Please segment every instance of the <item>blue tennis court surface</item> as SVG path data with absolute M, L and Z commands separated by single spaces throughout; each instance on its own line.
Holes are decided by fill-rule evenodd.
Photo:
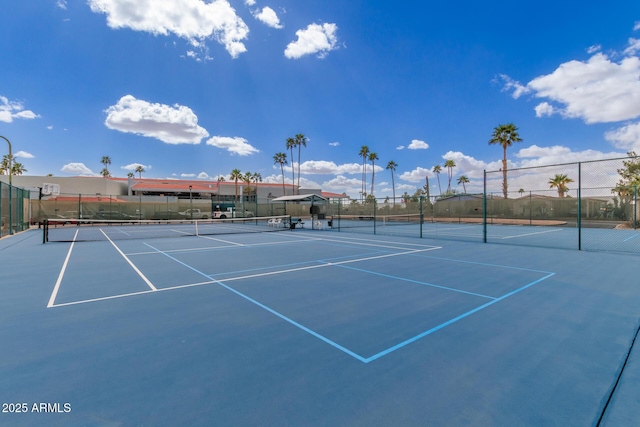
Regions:
M 380 426 L 395 425 L 627 425 L 640 417 L 640 393 L 635 385 L 640 375 L 640 357 L 633 345 L 640 318 L 640 290 L 636 256 L 450 241 L 306 230 L 269 233 L 41 244 L 42 236 L 35 230 L 0 241 L 0 339 L 3 343 L 0 370 L 1 424 L 12 425 L 345 425 Z

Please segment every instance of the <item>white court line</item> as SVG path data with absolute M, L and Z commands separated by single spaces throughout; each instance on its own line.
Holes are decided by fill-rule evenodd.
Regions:
M 54 306 L 54 303 L 67 267 L 79 230 L 78 228 L 75 233 L 71 244 L 69 250 L 65 259 L 52 293 L 50 297 L 49 301 L 46 308 L 50 308 Z
M 329 263 L 325 262 L 323 264 L 282 270 L 234 277 L 217 280 L 209 275 L 203 273 L 177 260 L 166 253 L 156 249 L 156 253 L 160 253 L 189 268 L 195 271 L 204 277 L 211 279 L 208 281 L 157 289 L 132 293 L 122 294 L 111 296 L 91 299 L 53 305 L 52 307 L 59 307 L 82 304 L 115 299 L 160 292 L 169 291 L 212 284 L 217 284 L 241 280 L 275 275 L 312 269 L 329 267 L 358 262 L 395 256 L 411 254 L 439 249 L 433 246 L 433 248 L 412 250 L 402 253 L 388 254 Z
M 101 228 L 100 230 L 101 232 L 113 246 L 118 252 L 134 270 L 153 291 L 157 291 L 157 289 L 149 280 L 133 263 L 120 249 L 108 236 Z
M 500 239 L 507 239 L 523 237 L 534 235 L 543 234 L 560 231 L 564 230 L 562 229 L 553 229 L 549 230 L 522 234 L 510 236 L 501 237 Z

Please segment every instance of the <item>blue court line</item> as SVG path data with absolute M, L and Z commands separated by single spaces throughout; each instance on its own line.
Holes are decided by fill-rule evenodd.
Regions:
M 271 313 L 276 316 L 321 340 L 339 350 L 353 357 L 362 362 L 367 363 L 365 358 L 357 354 L 335 342 L 293 320 L 244 294 L 232 288 L 220 281 L 169 255 L 152 246 L 145 242 L 144 244 L 156 251 L 164 255 L 178 263 L 211 280 L 228 290 Z
M 481 294 L 449 287 L 434 284 L 400 277 L 372 271 L 339 264 L 334 266 L 353 270 L 369 274 L 381 276 L 387 278 L 408 282 L 417 284 L 441 289 L 470 295 L 479 297 L 487 299 L 495 300 L 496 297 L 489 296 Z
M 532 282 L 518 289 L 504 295 L 496 299 L 478 307 L 460 315 L 452 319 L 426 331 L 402 342 L 365 359 L 364 363 L 368 363 L 386 355 L 418 340 L 456 322 L 492 305 L 528 288 L 543 281 L 552 276 L 556 273 L 549 273 L 548 275 Z
M 469 264 L 485 266 L 515 270 L 531 272 L 540 273 L 552 273 L 547 271 L 518 267 L 487 263 L 472 261 L 463 260 L 451 258 L 440 257 L 424 255 L 419 255 L 416 253 L 412 253 L 408 256 L 419 256 L 422 258 L 427 258 L 439 260 L 449 261 Z
M 623 242 L 626 242 L 630 240 L 639 236 L 640 236 L 640 234 L 636 234 L 634 235 L 633 235 L 623 240 Z
M 296 327 L 306 332 L 339 350 L 366 364 L 378 359 L 448 326 L 494 304 L 518 293 L 555 275 L 556 273 L 547 272 L 547 275 L 528 284 L 458 316 L 450 320 L 417 335 L 400 343 L 367 358 L 361 356 L 356 353 L 284 315 L 240 292 L 232 288 L 220 281 L 210 276 L 158 249 L 145 242 L 144 244 L 152 249 L 197 273 L 209 279 L 246 300 L 260 307 Z M 505 266 L 496 266 L 498 267 L 509 268 Z M 342 267 L 344 265 L 339 265 L 331 264 Z M 535 270 L 526 270 L 529 271 L 537 271 Z

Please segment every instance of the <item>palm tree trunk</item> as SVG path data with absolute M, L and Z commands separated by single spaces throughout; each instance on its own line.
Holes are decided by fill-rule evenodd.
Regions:
M 283 196 L 286 196 L 285 181 L 283 165 L 283 163 L 281 163 L 281 170 L 283 182 Z
M 395 186 L 393 170 L 392 171 L 392 181 L 393 199 L 393 205 L 395 208 L 395 200 L 396 196 L 395 191 Z
M 508 197 L 507 174 L 507 149 L 505 145 L 504 149 L 503 166 L 503 194 L 505 199 L 509 198 Z

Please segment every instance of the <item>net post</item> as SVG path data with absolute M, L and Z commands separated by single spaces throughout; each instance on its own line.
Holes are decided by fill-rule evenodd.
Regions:
M 48 227 L 49 225 L 48 220 L 46 217 L 43 221 L 43 242 L 41 243 L 45 244 L 48 240 Z
M 581 251 L 581 161 L 578 164 L 578 185 L 577 194 L 578 198 L 577 215 L 578 241 L 578 250 Z
M 199 220 L 194 220 L 195 230 L 195 236 L 199 236 L 199 230 L 198 226 Z
M 483 177 L 483 243 L 487 243 L 487 174 L 486 170 L 484 170 Z

